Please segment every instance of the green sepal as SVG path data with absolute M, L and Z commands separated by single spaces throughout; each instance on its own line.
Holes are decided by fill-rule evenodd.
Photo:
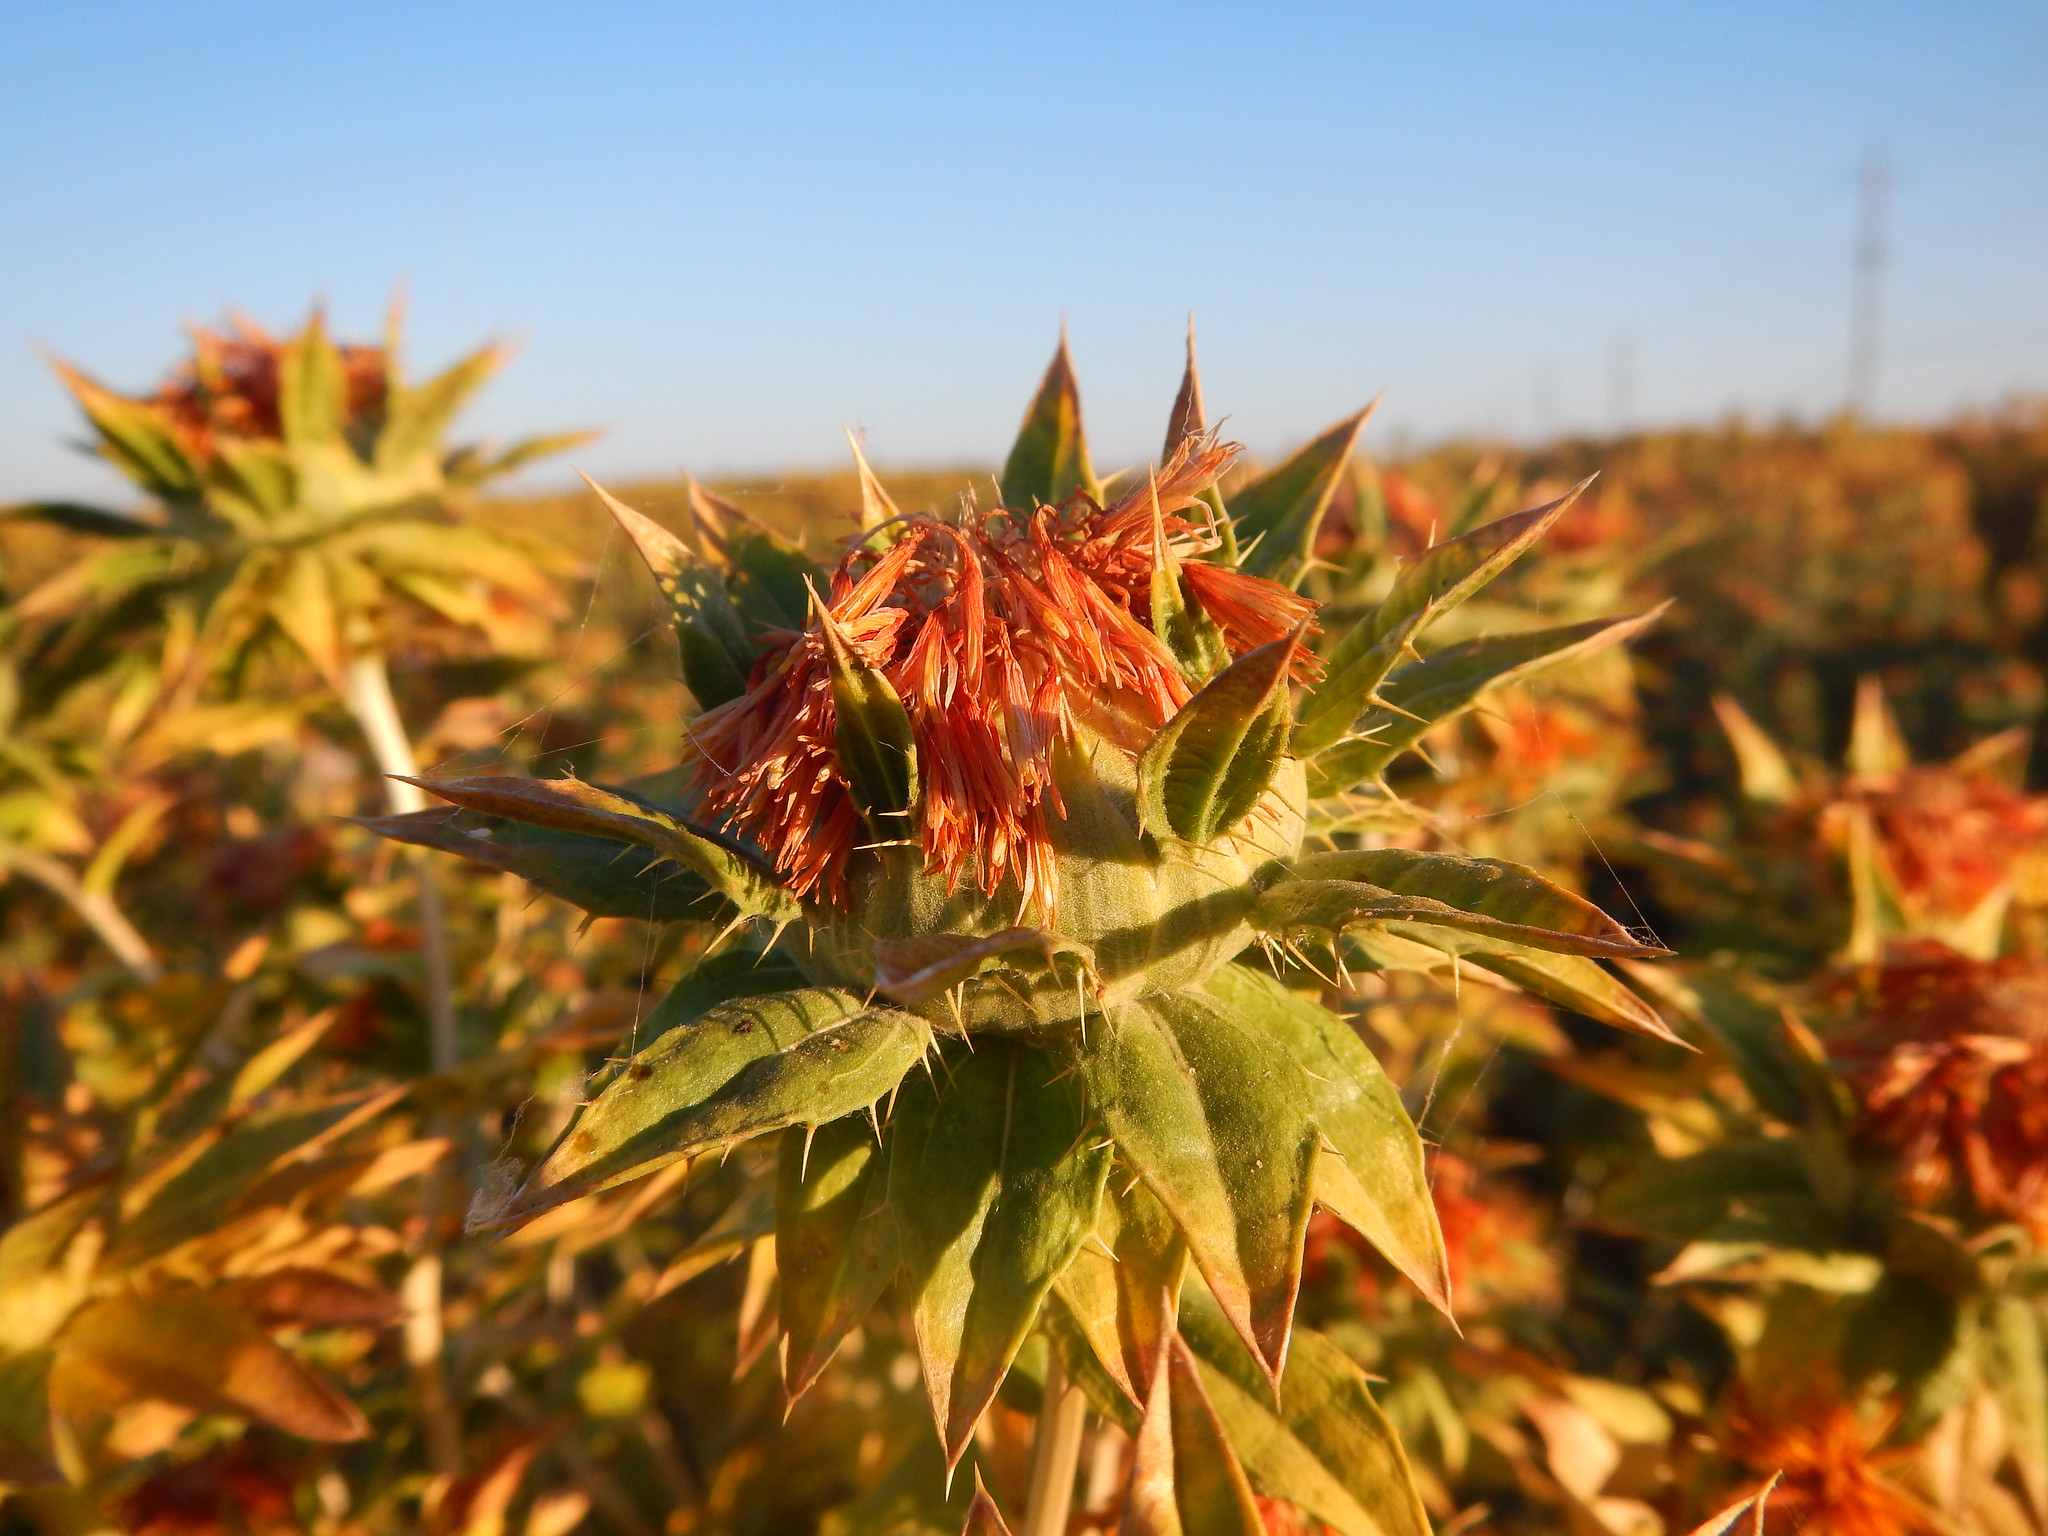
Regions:
M 820 1125 L 869 1107 L 891 1092 L 930 1045 L 930 1028 L 913 1014 L 864 1006 L 849 993 L 809 989 L 723 1003 L 693 1022 L 672 1029 L 639 1052 L 588 1105 L 504 1209 L 489 1214 L 494 1225 L 515 1222 L 672 1162 L 795 1125 Z
M 1189 1349 L 1200 1362 L 1203 1382 L 1256 1491 L 1286 1501 L 1345 1536 L 1429 1536 L 1432 1529 L 1400 1436 L 1373 1398 L 1366 1375 L 1344 1352 L 1314 1330 L 1300 1329 L 1280 1385 L 1277 1409 L 1254 1360 L 1242 1348 L 1212 1300 L 1191 1288 L 1183 1303 L 1179 1327 Z
M 1454 854 L 1390 848 L 1310 853 L 1292 861 L 1291 878 L 1304 883 L 1354 883 L 1361 887 L 1356 899 L 1367 906 L 1390 895 L 1428 900 L 1430 915 L 1397 913 L 1388 908 L 1388 917 L 1452 927 L 1564 953 L 1638 959 L 1669 955 L 1663 946 L 1638 939 L 1590 901 L 1514 862 Z M 1310 908 L 1328 899 L 1329 893 L 1298 893 L 1275 899 L 1271 912 Z M 1460 920 L 1452 921 L 1437 915 L 1439 907 L 1454 909 Z M 1267 894 L 1286 890 L 1285 882 Z
M 1272 977 L 1236 964 L 1213 973 L 1204 987 L 1240 1017 L 1261 1029 L 1302 1067 L 1323 1145 L 1315 1166 L 1315 1199 L 1374 1245 L 1437 1308 L 1449 1315 L 1452 1303 L 1447 1255 L 1429 1185 L 1420 1135 L 1380 1063 L 1347 1023 L 1312 999 L 1295 994 Z
M 623 503 L 585 475 L 585 482 L 598 496 L 641 556 L 670 608 L 675 627 L 684 682 L 702 709 L 710 709 L 743 695 L 755 652 L 721 577 L 702 562 L 677 535 Z
M 1205 845 L 1249 816 L 1269 788 L 1288 747 L 1288 677 L 1301 637 L 1297 635 L 1253 649 L 1208 683 L 1157 732 L 1141 756 L 1138 767 L 1140 819 L 1144 831 Z
M 1161 458 L 1162 463 L 1169 461 L 1184 443 L 1202 436 L 1208 430 L 1196 357 L 1193 324 L 1190 318 L 1187 337 L 1184 373 L 1170 415 Z M 1217 488 L 1213 484 L 1197 494 L 1210 511 L 1212 528 L 1220 543 L 1212 557 L 1216 563 L 1232 568 L 1238 567 L 1240 555 L 1233 524 Z
M 1240 549 L 1240 569 L 1297 586 L 1309 567 L 1317 532 L 1372 405 L 1339 422 L 1270 471 L 1234 492 L 1230 508 Z
M 890 1120 L 890 1204 L 900 1228 L 903 1300 L 910 1310 L 928 1392 L 949 1466 L 958 1462 L 1054 1283 L 1092 1231 L 1110 1161 L 1109 1148 L 1090 1130 L 1079 1082 L 1044 1052 L 1005 1040 L 983 1039 L 973 1051 L 947 1052 L 934 1072 L 907 1081 Z
M 677 816 L 620 792 L 573 778 L 537 779 L 508 776 L 480 776 L 445 780 L 410 780 L 434 795 L 467 809 L 545 827 L 640 845 L 695 872 L 744 915 L 794 919 L 801 911 L 797 902 L 754 858 L 687 827 Z
M 1029 408 L 1003 469 L 999 485 L 1003 506 L 1027 512 L 1039 504 L 1056 505 L 1078 491 L 1100 503 L 1103 489 L 1091 466 L 1083 428 L 1079 393 L 1064 333 Z
M 1583 659 L 1631 639 L 1659 618 L 1667 605 L 1633 617 L 1596 620 L 1516 634 L 1482 638 L 1445 647 L 1424 660 L 1396 670 L 1378 691 L 1384 707 L 1374 707 L 1356 724 L 1355 735 L 1308 761 L 1310 793 L 1317 797 L 1344 793 L 1365 779 L 1377 777 L 1398 755 L 1415 744 L 1432 725 L 1461 713 L 1489 689 L 1567 661 Z
M 1319 1139 L 1306 1082 L 1297 1064 L 1273 1048 L 1267 1033 L 1239 1018 L 1214 997 L 1171 992 L 1112 1009 L 1076 1055 L 1076 1065 L 1120 1152 L 1186 1235 L 1192 1258 L 1242 1336 L 1276 1382 L 1284 1360 L 1298 1287 Z
M 909 1007 L 932 1000 L 982 972 L 989 961 L 1026 952 L 1035 953 L 1048 968 L 1057 953 L 1078 953 L 1085 963 L 1089 958 L 1084 946 L 1033 927 L 1014 926 L 986 936 L 950 933 L 927 934 L 899 940 L 877 940 L 871 947 L 874 963 L 873 979 L 877 991 Z
M 868 1117 L 856 1114 L 815 1128 L 784 1131 L 779 1149 L 775 1228 L 783 1381 L 788 1400 L 795 1401 L 817 1380 L 848 1333 L 867 1315 L 894 1274 L 899 1258 L 895 1213 L 889 1208 L 886 1156 Z
M 840 774 L 875 843 L 892 844 L 913 841 L 916 831 L 913 814 L 919 790 L 917 758 L 912 726 L 905 705 L 885 676 L 857 653 L 827 607 L 813 592 L 813 609 L 825 643 L 835 714 L 835 752 Z
M 1573 934 L 1539 929 L 1459 908 L 1426 896 L 1400 894 L 1360 881 L 1337 879 L 1287 879 L 1263 892 L 1248 919 L 1255 929 L 1277 935 L 1300 929 L 1323 929 L 1337 934 L 1357 924 L 1419 924 L 1469 932 L 1569 954 L 1612 955 L 1662 954 L 1627 943 L 1619 946 Z
M 692 480 L 687 484 L 690 504 L 703 540 L 724 570 L 725 580 L 732 602 L 747 627 L 754 632 L 799 632 L 805 627 L 811 589 L 826 584 L 827 575 L 792 542 L 755 521 L 737 505 Z
M 1135 1440 L 1119 1536 L 1264 1536 L 1264 1526 L 1251 1483 L 1203 1383 L 1202 1374 L 1187 1344 L 1175 1333 L 1169 1336 L 1147 1388 L 1144 1413 Z
M 1154 544 L 1154 560 L 1149 587 L 1150 618 L 1154 635 L 1168 648 L 1186 676 L 1197 683 L 1211 679 L 1230 665 L 1229 650 L 1220 628 L 1184 587 L 1179 564 L 1166 535 L 1155 489 L 1152 501 Z

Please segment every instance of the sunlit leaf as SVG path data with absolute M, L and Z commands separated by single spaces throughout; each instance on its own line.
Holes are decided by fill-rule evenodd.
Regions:
M 890 1202 L 900 1230 L 904 1299 L 911 1312 L 926 1383 L 949 1462 L 957 1461 L 1027 1335 L 1052 1285 L 1092 1230 L 1110 1160 L 1107 1146 L 1091 1140 L 1079 1083 L 1061 1073 L 1048 1053 L 985 1036 L 972 1052 L 948 1053 L 930 1075 L 921 1074 L 906 1083 L 891 1120 Z
M 573 778 L 533 779 L 505 776 L 413 781 L 434 795 L 464 808 L 538 826 L 641 845 L 693 871 L 742 912 L 758 916 L 795 917 L 799 910 L 796 903 L 754 859 L 685 826 L 678 816 L 619 792 Z
M 1399 1436 L 1373 1397 L 1363 1370 L 1314 1330 L 1300 1329 L 1275 1399 L 1255 1361 L 1247 1354 L 1208 1298 L 1191 1290 L 1183 1304 L 1180 1324 L 1187 1346 L 1200 1361 L 1202 1380 L 1256 1491 L 1288 1501 L 1346 1536 L 1429 1536 L 1432 1529 Z
M 1284 1359 L 1300 1274 L 1303 1236 L 1312 1201 L 1312 1169 L 1320 1138 L 1300 1066 L 1273 1049 L 1270 1039 L 1210 998 L 1166 993 L 1109 1011 L 1104 1029 L 1092 1032 L 1077 1066 L 1122 1155 L 1186 1234 L 1191 1255 L 1241 1334 L 1276 1379 Z
M 1144 1416 L 1136 1437 L 1119 1536 L 1263 1536 L 1265 1528 L 1250 1483 L 1205 1387 L 1193 1355 L 1177 1333 L 1169 1335 L 1148 1386 Z
M 808 990 L 730 1002 L 665 1034 L 638 1053 L 581 1113 L 564 1137 L 494 1220 L 512 1222 L 690 1155 L 796 1125 L 818 1125 L 866 1108 L 890 1092 L 930 1044 L 929 1027 L 914 1015 L 867 1007 L 846 993 Z
M 898 1254 L 897 1220 L 889 1206 L 886 1161 L 872 1123 L 857 1114 L 810 1130 L 786 1130 L 780 1148 L 775 1228 L 785 1391 L 792 1400 L 804 1394 L 824 1369 L 841 1342 L 873 1306 L 896 1269 Z
M 1448 1263 L 1427 1176 L 1420 1136 L 1380 1063 L 1346 1022 L 1312 1000 L 1290 992 L 1275 978 L 1236 964 L 1219 969 L 1204 985 L 1236 1015 L 1261 1029 L 1301 1066 L 1322 1142 L 1314 1173 L 1315 1199 L 1376 1246 L 1436 1306 L 1447 1313 L 1452 1309 Z

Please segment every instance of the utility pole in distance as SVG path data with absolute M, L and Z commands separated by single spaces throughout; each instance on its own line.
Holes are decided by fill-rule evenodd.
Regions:
M 1886 224 L 1891 178 L 1890 166 L 1882 154 L 1874 151 L 1865 158 L 1860 172 L 1846 409 L 1853 415 L 1866 419 L 1875 411 L 1879 370 L 1884 276 L 1889 253 Z

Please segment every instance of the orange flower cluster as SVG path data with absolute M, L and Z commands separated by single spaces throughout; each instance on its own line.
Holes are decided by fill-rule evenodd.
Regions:
M 847 645 L 892 684 L 912 721 L 921 791 L 916 816 L 926 869 L 953 884 L 968 878 L 990 895 L 1013 880 L 1025 909 L 1050 923 L 1058 896 L 1047 817 L 1065 814 L 1053 778 L 1052 753 L 1080 727 L 1132 752 L 1191 697 L 1191 682 L 1152 628 L 1150 588 L 1161 530 L 1179 558 L 1213 547 L 1205 527 L 1187 516 L 1238 450 L 1212 439 L 1184 444 L 1150 484 L 1103 509 L 1084 495 L 1029 511 L 1000 509 L 955 523 L 923 515 L 906 519 L 894 544 L 880 552 L 857 541 L 832 574 L 827 610 Z M 792 890 L 847 906 L 847 868 L 864 832 L 838 767 L 827 642 L 816 615 L 804 633 L 783 638 L 756 663 L 748 692 L 694 721 L 689 742 L 706 815 L 764 849 Z M 1292 634 L 1315 606 L 1282 585 L 1190 557 L 1181 568 L 1186 590 L 1217 625 L 1233 655 Z
M 1897 1151 L 1900 1190 L 1913 1203 L 1931 1206 L 1959 1187 L 1982 1215 L 2022 1220 L 2039 1236 L 2048 1236 L 2048 1012 L 2048 966 L 2017 958 L 1975 961 L 1931 940 L 1896 943 L 1873 975 L 1844 983 L 1838 998 L 1856 1007 L 1855 1020 L 1834 1047 L 1861 1102 L 1865 1133 Z
M 213 458 L 219 438 L 274 441 L 281 437 L 280 373 L 287 346 L 250 320 L 237 317 L 228 333 L 192 327 L 193 352 L 148 399 L 165 415 L 195 459 L 204 462 Z M 383 347 L 342 343 L 338 348 L 345 373 L 348 421 L 373 423 L 382 417 L 389 382 L 389 357 Z
M 1768 1502 L 1764 1529 L 1771 1536 L 1929 1536 L 1937 1529 L 1919 1503 L 1887 1473 L 1886 1467 L 1911 1452 L 1884 1452 L 1877 1449 L 1889 1425 L 1864 1421 L 1846 1405 L 1822 1395 L 1810 1394 L 1794 1402 L 1775 1404 L 1769 1410 L 1739 1394 L 1730 1418 L 1728 1449 L 1736 1460 L 1762 1474 L 1781 1474 Z
M 1867 808 L 1901 899 L 1919 915 L 1962 917 L 2012 875 L 2016 856 L 2041 842 L 2048 829 L 2048 800 L 2023 794 L 1983 775 L 1939 767 L 1910 769 L 1894 774 L 1860 777 L 1850 783 L 1845 801 Z

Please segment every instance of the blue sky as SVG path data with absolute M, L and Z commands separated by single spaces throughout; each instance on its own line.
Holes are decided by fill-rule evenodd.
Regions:
M 579 462 L 602 475 L 744 471 L 836 462 L 842 423 L 865 429 L 880 463 L 986 462 L 999 457 L 1062 320 L 1069 325 L 1099 459 L 1123 463 L 1155 446 L 1190 310 L 1200 327 L 1210 404 L 1255 451 L 1274 452 L 1386 389 L 1376 440 L 1396 442 L 1833 410 L 1843 399 L 1857 164 L 1881 149 L 1895 176 L 1879 414 L 1917 419 L 2048 387 L 2048 6 L 2007 4 L 1013 6 L 96 4 L 6 7 L 0 51 L 0 496 L 106 491 L 112 480 L 65 447 L 73 422 L 36 349 L 50 348 L 123 387 L 142 387 L 177 355 L 179 324 L 238 306 L 270 324 L 291 323 L 319 295 L 342 330 L 372 330 L 394 284 L 410 290 L 413 363 L 426 368 L 486 334 L 518 340 L 522 352 L 470 421 L 487 435 L 591 424 L 607 433 Z

